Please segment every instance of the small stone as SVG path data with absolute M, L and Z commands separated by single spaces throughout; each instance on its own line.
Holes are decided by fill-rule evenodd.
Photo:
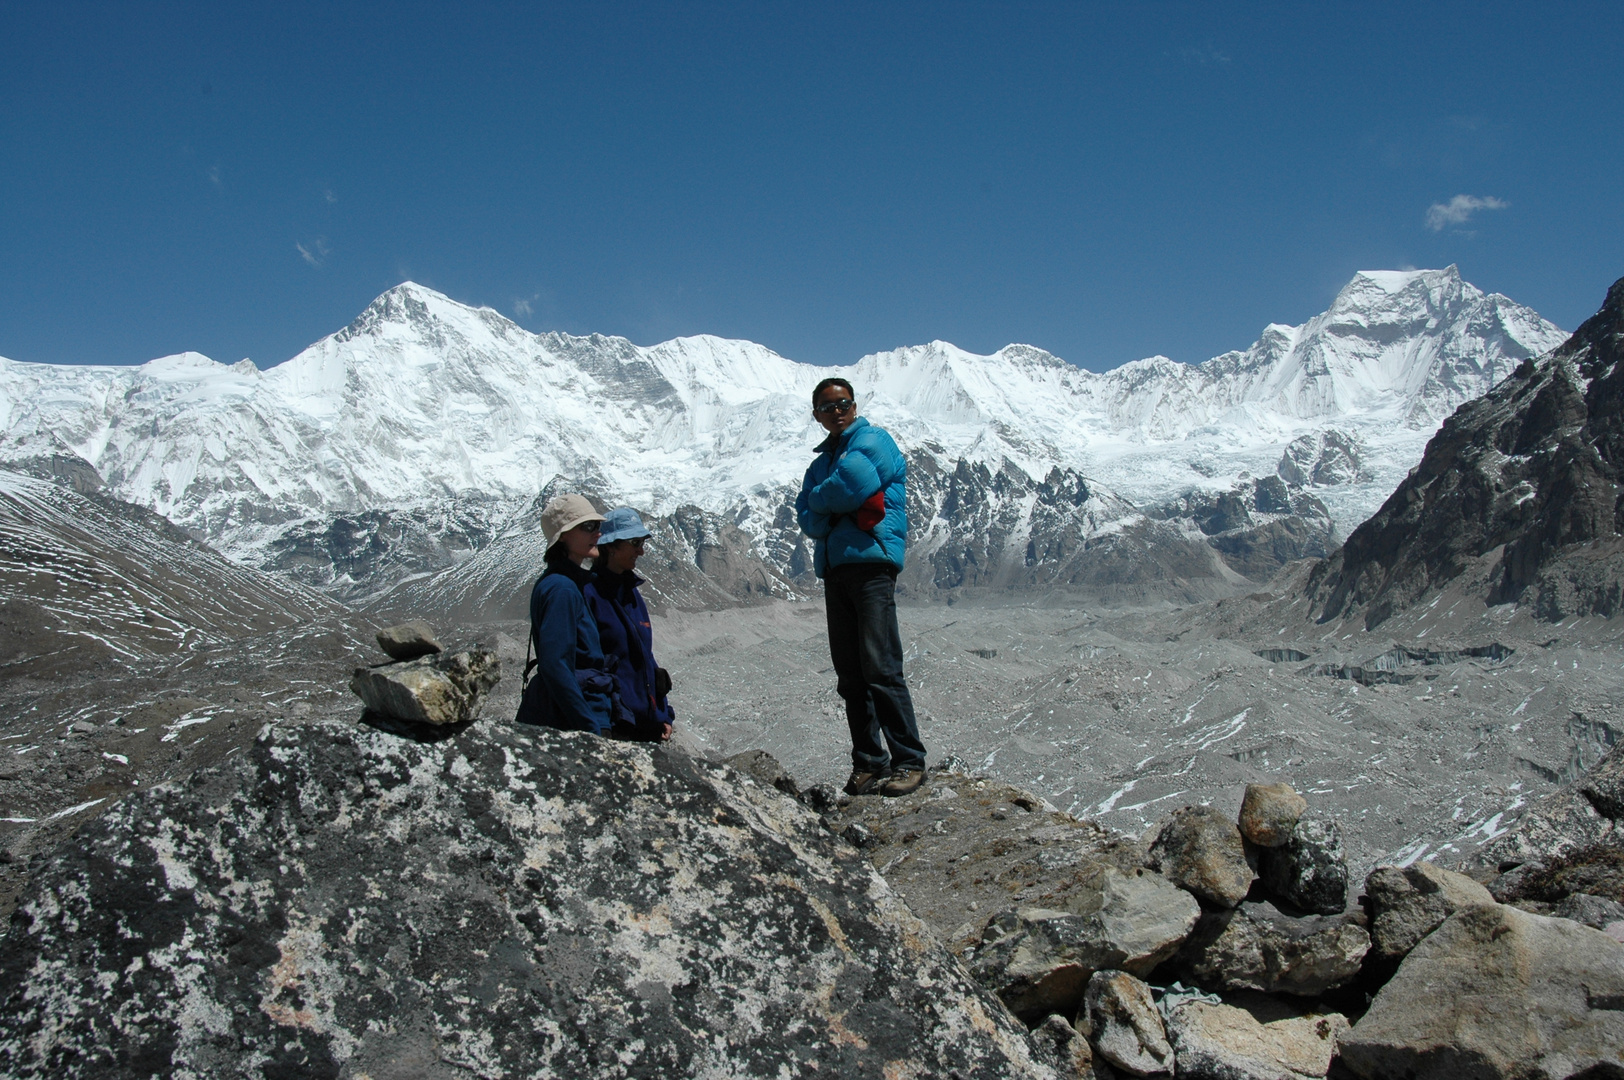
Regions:
M 1311 819 L 1298 821 L 1283 845 L 1264 849 L 1259 856 L 1259 872 L 1265 887 L 1271 895 L 1297 908 L 1324 915 L 1340 914 L 1346 907 L 1348 876 L 1345 854 L 1339 830 L 1334 822 Z
M 79 720 L 74 722 L 70 726 L 70 731 L 86 734 L 93 734 L 98 730 L 97 726 L 84 720 Z
M 834 787 L 826 782 L 809 786 L 800 793 L 800 798 L 805 805 L 816 813 L 827 814 L 839 808 L 839 797 Z
M 1189 891 L 1199 899 L 1219 907 L 1235 907 L 1247 894 L 1256 875 L 1247 859 L 1243 839 L 1238 826 L 1212 807 L 1188 806 L 1173 812 L 1148 851 L 1152 865 L 1175 884 Z
M 1238 827 L 1247 840 L 1263 848 L 1274 848 L 1284 845 L 1291 839 L 1294 828 L 1307 810 L 1307 801 L 1287 783 L 1271 784 L 1250 784 L 1246 786 L 1239 815 Z
M 1229 1005 L 1192 1001 L 1174 1008 L 1165 1026 L 1177 1057 L 1179 1078 L 1194 1080 L 1317 1080 L 1328 1075 L 1339 1037 L 1350 1029 L 1344 1016 L 1336 1013 L 1290 1017 L 1263 1023 L 1246 1010 Z
M 1484 886 L 1464 875 L 1422 862 L 1403 868 L 1388 866 L 1375 868 L 1366 879 L 1365 892 L 1370 901 L 1372 918 L 1371 933 L 1374 953 L 1385 961 L 1396 962 L 1453 913 L 1467 907 L 1494 904 L 1494 898 Z
M 477 718 L 488 692 L 500 680 L 500 661 L 494 651 L 479 646 L 458 653 L 423 656 L 415 660 L 355 670 L 350 686 L 369 711 L 394 720 L 439 725 L 461 723 Z
M 1175 964 L 1187 977 L 1205 987 L 1316 996 L 1353 981 L 1371 944 L 1369 935 L 1352 914 L 1293 918 L 1266 903 L 1243 903 L 1233 910 L 1207 913 L 1180 950 Z
M 1609 924 L 1624 920 L 1624 905 L 1614 900 L 1585 893 L 1572 893 L 1557 904 L 1551 913 L 1555 916 L 1572 920 L 1596 929 L 1605 930 Z
M 1052 1014 L 1029 1034 L 1034 1054 L 1039 1061 L 1053 1069 L 1062 1080 L 1085 1080 L 1094 1076 L 1092 1051 L 1087 1039 L 1072 1026 L 1063 1015 Z
M 940 773 L 950 773 L 968 776 L 972 773 L 970 767 L 958 754 L 949 753 L 932 767 L 932 771 Z
M 1624 946 L 1598 931 L 1564 919 L 1542 917 L 1493 903 L 1460 908 L 1416 945 L 1341 1044 L 1342 1061 L 1362 1077 L 1454 1078 L 1615 1077 L 1624 1058 Z
M 748 775 L 757 782 L 774 788 L 792 797 L 798 797 L 800 793 L 799 785 L 772 755 L 761 749 L 754 749 L 726 758 L 724 763 Z
M 1107 1061 L 1139 1076 L 1172 1073 L 1174 1066 L 1174 1055 L 1149 986 L 1133 976 L 1121 971 L 1099 971 L 1092 976 L 1087 985 L 1084 1003 L 1095 1051 Z
M 412 620 L 381 629 L 376 632 L 376 639 L 381 649 L 394 660 L 401 661 L 410 660 L 426 655 L 443 652 L 443 647 L 435 638 L 433 628 L 423 620 Z
M 862 848 L 870 846 L 875 842 L 875 835 L 871 829 L 858 822 L 851 822 L 841 831 L 840 835 L 855 847 Z

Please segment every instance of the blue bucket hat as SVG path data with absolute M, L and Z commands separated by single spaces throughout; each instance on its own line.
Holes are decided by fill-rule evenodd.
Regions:
M 651 535 L 650 531 L 644 527 L 636 512 L 630 507 L 621 507 L 612 510 L 604 516 L 598 541 L 600 547 L 617 541 L 635 539 Z

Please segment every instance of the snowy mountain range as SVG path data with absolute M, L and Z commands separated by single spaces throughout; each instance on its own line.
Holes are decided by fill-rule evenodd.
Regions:
M 858 386 L 863 412 L 892 432 L 913 461 L 915 588 L 1088 584 L 1125 573 L 1111 547 L 1132 535 L 1137 555 L 1158 551 L 1170 577 L 1255 578 L 1284 559 L 1310 553 L 1368 516 L 1409 469 L 1442 419 L 1529 357 L 1559 345 L 1567 335 L 1531 310 L 1468 284 L 1448 269 L 1357 274 L 1326 312 L 1299 326 L 1270 325 L 1250 348 L 1192 366 L 1153 356 L 1098 375 L 1024 344 L 979 357 L 942 341 L 868 356 L 844 369 L 795 363 L 758 344 L 699 335 L 641 348 L 620 337 L 532 334 L 490 309 L 468 307 L 410 281 L 383 293 L 352 324 L 269 370 L 182 353 L 135 367 L 72 367 L 0 361 L 0 461 L 18 468 L 89 464 L 115 496 L 155 511 L 234 557 L 357 598 L 455 567 L 465 579 L 498 581 L 511 571 L 502 557 L 484 573 L 463 564 L 506 548 L 528 574 L 538 502 L 553 491 L 576 487 L 607 503 L 630 504 L 661 520 L 673 557 L 700 569 L 704 550 L 722 570 L 721 591 L 781 595 L 806 583 L 807 551 L 786 510 L 821 432 L 808 413 L 809 390 L 820 377 L 842 374 Z

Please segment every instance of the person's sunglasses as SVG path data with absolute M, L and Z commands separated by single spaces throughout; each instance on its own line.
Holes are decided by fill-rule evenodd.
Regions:
M 816 406 L 813 411 L 819 415 L 830 416 L 847 412 L 854 406 L 854 402 L 850 399 L 833 400 Z
M 591 533 L 595 534 L 601 532 L 601 527 L 602 523 L 597 521 L 584 522 L 574 527 L 576 531 L 580 531 L 584 533 Z

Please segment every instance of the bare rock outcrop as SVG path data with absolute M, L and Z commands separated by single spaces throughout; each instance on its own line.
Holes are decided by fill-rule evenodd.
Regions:
M 1217 907 L 1232 908 L 1245 898 L 1256 875 L 1248 859 L 1242 835 L 1236 823 L 1209 806 L 1187 806 L 1173 812 L 1162 826 L 1148 853 L 1152 865 L 1170 880 L 1189 891 L 1200 900 Z
M 0 1058 L 9 1077 L 286 1076 L 513 1076 L 744 1075 L 1050 1077 L 1020 1028 L 991 994 L 976 985 L 863 859 L 800 804 L 721 765 L 577 733 L 478 724 L 423 744 L 350 723 L 272 726 L 242 753 L 181 783 L 128 796 L 39 868 L 0 948 Z
M 1492 903 L 1459 910 L 1416 946 L 1340 1045 L 1342 1060 L 1357 1075 L 1375 1080 L 1400 1077 L 1427 1080 L 1585 1077 L 1600 1080 L 1624 1073 L 1624 947 L 1601 932 L 1564 919 L 1542 917 Z
M 1313 997 L 1351 982 L 1357 975 L 1372 941 L 1356 915 L 1290 917 L 1268 903 L 1246 902 L 1231 910 L 1208 913 L 1179 951 L 1176 963 L 1183 974 L 1204 986 L 1225 990 L 1250 990 Z

